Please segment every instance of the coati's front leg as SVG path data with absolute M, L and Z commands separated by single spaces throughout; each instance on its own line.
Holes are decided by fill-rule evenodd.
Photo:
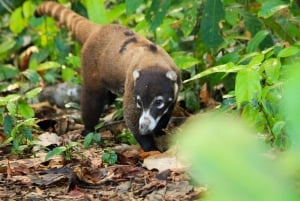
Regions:
M 83 85 L 82 93 L 81 98 L 81 107 L 82 117 L 84 125 L 84 128 L 83 135 L 87 135 L 89 132 L 93 132 L 95 127 L 99 121 L 99 120 L 101 113 L 103 113 L 105 106 L 111 102 L 112 97 L 109 91 L 101 87 L 91 89 L 91 87 L 85 87 L 85 85 Z

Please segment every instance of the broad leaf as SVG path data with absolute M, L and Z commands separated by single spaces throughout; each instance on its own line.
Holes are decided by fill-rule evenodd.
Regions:
M 20 101 L 18 105 L 18 112 L 22 117 L 26 118 L 30 118 L 34 116 L 34 111 L 26 102 Z
M 15 10 L 14 11 L 11 16 L 10 21 L 10 29 L 13 33 L 18 34 L 20 33 L 26 28 L 28 24 L 27 20 L 23 17 L 22 8 L 20 7 Z
M 223 41 L 223 39 L 220 33 L 219 22 L 224 19 L 225 15 L 224 9 L 221 0 L 206 0 L 204 6 L 203 14 L 202 15 L 201 26 L 200 30 L 203 42 L 207 48 L 217 48 Z
M 0 44 L 0 54 L 2 54 L 13 48 L 15 46 L 16 42 L 15 40 L 8 40 L 4 41 L 4 42 Z
M 86 2 L 86 7 L 89 19 L 94 22 L 100 24 L 107 24 L 109 21 L 107 15 L 107 13 L 105 7 L 105 1 L 103 0 L 89 0 L 84 2 Z
M 296 54 L 300 53 L 300 49 L 298 47 L 292 46 L 287 48 L 286 48 L 282 50 L 279 52 L 278 57 L 288 57 L 296 55 Z
M 260 100 L 261 98 L 261 92 L 262 90 L 260 81 L 260 77 L 259 73 L 255 70 L 251 68 L 247 68 L 238 72 L 236 79 L 235 88 L 235 93 L 237 105 L 240 108 L 243 102 L 250 102 L 254 100 Z
M 270 58 L 263 63 L 261 67 L 265 70 L 267 80 L 268 84 L 275 84 L 278 80 L 280 75 L 281 65 L 280 60 L 276 58 Z
M 257 32 L 255 36 L 250 40 L 246 49 L 247 53 L 253 52 L 257 50 L 262 41 L 266 38 L 269 33 L 268 31 L 264 30 Z
M 195 57 L 183 56 L 176 56 L 178 57 L 174 57 L 174 61 L 178 67 L 178 68 L 183 69 L 189 68 L 199 63 L 200 61 L 194 58 Z
M 4 132 L 7 136 L 10 135 L 11 132 L 14 124 L 14 122 L 13 118 L 9 115 L 7 115 L 9 114 L 5 115 L 3 124 Z
M 135 12 L 138 7 L 145 1 L 141 0 L 127 0 L 125 1 L 126 7 L 127 16 L 128 15 L 130 15 Z
M 38 88 L 35 88 L 27 92 L 26 92 L 25 96 L 27 97 L 25 98 L 29 98 L 28 99 L 36 97 L 38 93 L 39 94 L 42 90 L 42 88 L 40 87 L 36 87 Z
M 165 16 L 167 12 L 170 5 L 171 0 L 153 0 L 150 8 L 149 11 L 146 16 L 147 21 L 151 23 L 150 28 L 150 30 L 154 30 L 162 23 Z
M 195 26 L 197 19 L 198 6 L 198 2 L 196 1 L 191 1 L 188 3 L 188 7 L 186 11 L 185 13 L 184 11 L 184 19 L 182 20 L 182 24 L 181 28 L 184 34 L 184 36 L 188 36 L 193 30 Z
M 270 17 L 280 10 L 288 7 L 288 4 L 280 0 L 269 0 L 262 4 L 262 8 L 261 9 L 258 13 L 258 16 L 265 18 L 269 18 Z

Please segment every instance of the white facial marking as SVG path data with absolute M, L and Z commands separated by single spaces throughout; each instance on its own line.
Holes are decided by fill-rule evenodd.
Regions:
M 137 108 L 141 109 L 142 108 L 142 104 L 141 97 L 138 95 L 136 99 L 137 99 L 136 102 L 136 104 Z
M 177 75 L 175 71 L 171 70 L 166 73 L 166 77 L 173 81 L 176 81 L 177 79 Z
M 141 135 L 145 135 L 152 131 L 156 126 L 158 121 L 159 121 L 160 118 L 155 119 L 151 116 L 150 111 L 148 108 L 146 111 L 143 111 L 141 116 L 139 120 L 139 130 Z
M 152 105 L 158 109 L 159 109 L 163 108 L 165 104 L 163 100 L 163 96 L 157 96 L 157 98 L 156 96 L 152 102 Z
M 177 83 L 174 83 L 174 96 L 175 100 L 178 95 L 178 92 L 179 88 Z
M 133 77 L 135 82 L 138 78 L 139 78 L 140 74 L 138 70 L 134 70 L 133 73 Z

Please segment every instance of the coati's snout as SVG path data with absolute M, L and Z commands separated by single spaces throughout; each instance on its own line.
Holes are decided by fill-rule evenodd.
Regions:
M 136 70 L 132 73 L 135 81 L 134 90 L 134 95 L 136 106 L 140 111 L 139 124 L 139 131 L 141 135 L 145 135 L 154 133 L 157 126 L 164 115 L 171 112 L 178 96 L 178 92 L 177 75 L 175 71 L 171 70 L 163 72 L 161 68 L 154 69 L 154 67 L 149 69 L 140 71 Z

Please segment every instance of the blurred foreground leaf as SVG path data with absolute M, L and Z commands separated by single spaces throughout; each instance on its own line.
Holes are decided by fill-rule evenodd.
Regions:
M 294 201 L 299 200 L 293 187 L 293 178 L 290 178 L 290 169 L 281 163 L 266 156 L 267 150 L 255 135 L 247 128 L 243 124 L 238 118 L 227 115 L 227 116 L 216 114 L 207 114 L 209 115 L 195 117 L 192 121 L 186 123 L 182 129 L 183 135 L 179 140 L 181 145 L 178 149 L 182 152 L 182 156 L 192 162 L 191 173 L 198 182 L 208 184 L 211 193 L 207 198 L 214 201 L 235 200 L 251 201 L 256 200 L 289 201 Z

